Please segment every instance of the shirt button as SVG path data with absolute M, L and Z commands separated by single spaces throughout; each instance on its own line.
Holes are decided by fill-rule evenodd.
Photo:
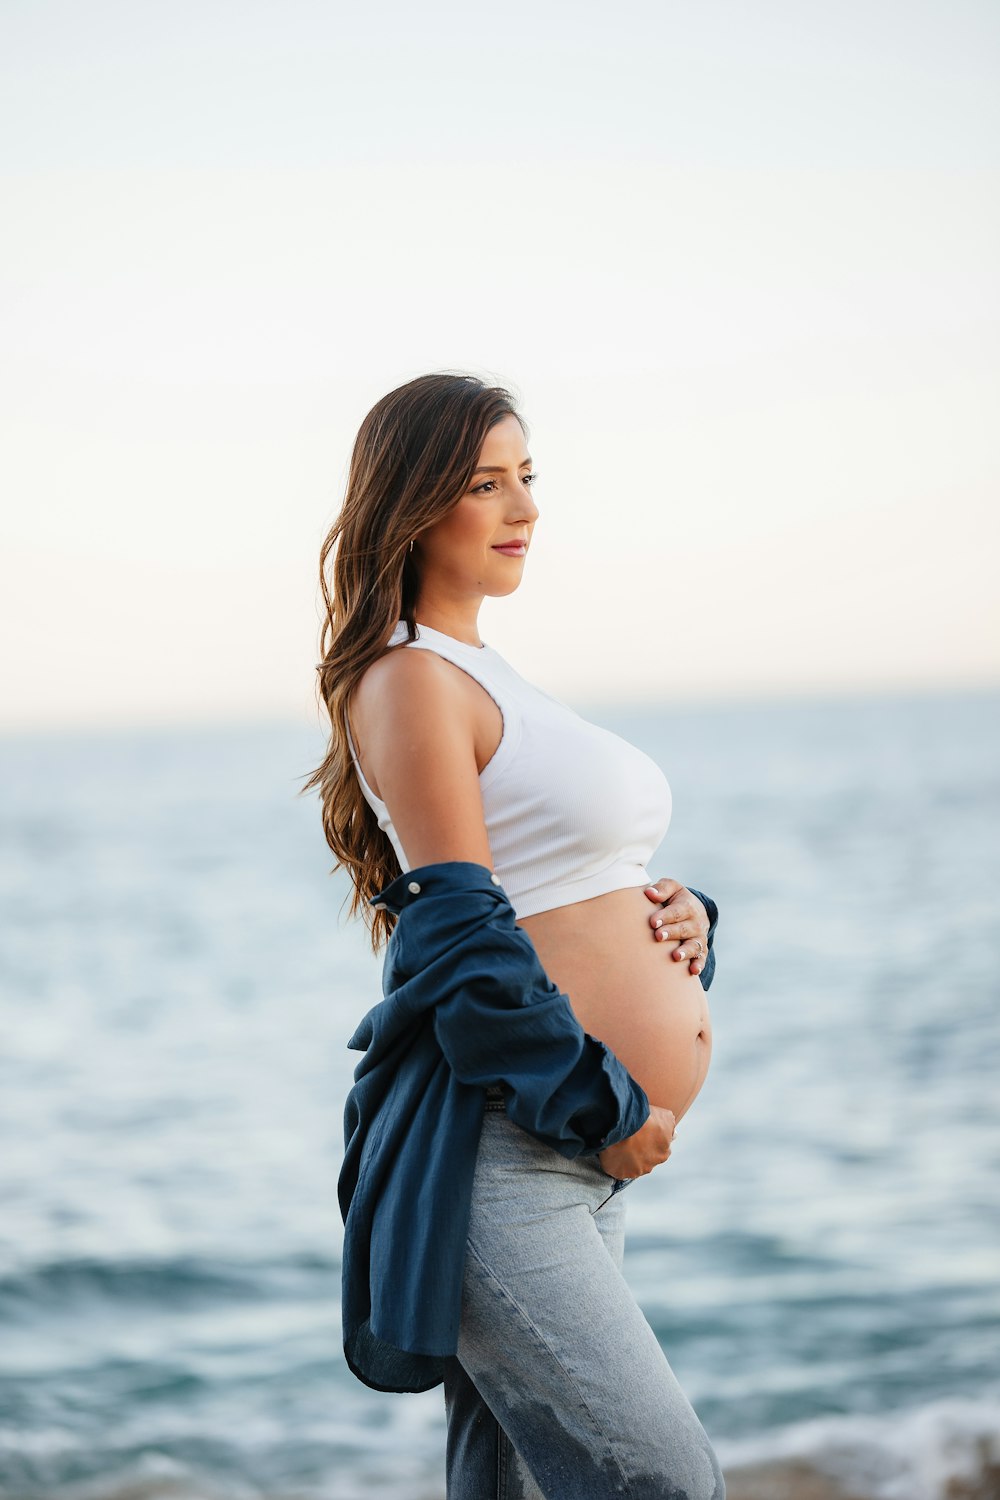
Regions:
M 500 879 L 498 875 L 494 873 L 490 877 L 493 884 L 499 886 L 501 883 Z
M 386 903 L 381 901 L 373 903 L 373 910 L 383 910 L 387 909 Z
M 421 887 L 417 881 L 408 882 L 407 890 L 414 895 L 420 893 Z

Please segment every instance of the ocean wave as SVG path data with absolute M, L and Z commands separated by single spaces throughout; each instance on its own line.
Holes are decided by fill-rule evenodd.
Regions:
M 248 1261 L 190 1255 L 109 1259 L 98 1257 L 74 1257 L 50 1261 L 0 1275 L 0 1324 L 20 1322 L 40 1314 L 95 1302 L 163 1304 L 165 1300 L 175 1308 L 231 1301 L 258 1301 L 263 1297 L 301 1296 L 312 1281 L 317 1295 L 328 1295 L 333 1262 L 324 1256 L 306 1253 L 277 1260 Z

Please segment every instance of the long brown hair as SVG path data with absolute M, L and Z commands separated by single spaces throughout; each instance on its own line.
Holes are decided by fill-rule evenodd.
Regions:
M 377 954 L 396 924 L 391 913 L 372 909 L 370 899 L 399 873 L 398 858 L 358 785 L 347 736 L 347 714 L 351 695 L 367 668 L 386 651 L 396 622 L 406 620 L 408 642 L 416 638 L 414 614 L 419 591 L 419 567 L 409 543 L 454 507 L 470 485 L 487 431 L 507 415 L 515 415 L 527 436 L 527 428 L 508 389 L 488 385 L 471 374 L 437 372 L 414 378 L 381 398 L 364 419 L 354 444 L 343 505 L 320 549 L 320 584 L 326 612 L 320 633 L 317 693 L 330 719 L 330 739 L 325 757 L 299 791 L 320 787 L 323 833 L 336 858 L 333 870 L 346 867 L 353 885 L 349 915 L 362 912 Z M 327 578 L 327 565 L 332 554 L 332 590 Z

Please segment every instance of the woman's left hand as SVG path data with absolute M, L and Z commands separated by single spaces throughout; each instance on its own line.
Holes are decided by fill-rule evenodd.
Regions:
M 659 909 L 649 915 L 649 923 L 656 941 L 678 940 L 678 945 L 669 956 L 676 962 L 689 960 L 689 973 L 699 975 L 704 968 L 708 953 L 707 942 L 709 919 L 703 903 L 689 890 L 678 882 L 668 878 L 662 878 L 644 889 L 647 897 Z

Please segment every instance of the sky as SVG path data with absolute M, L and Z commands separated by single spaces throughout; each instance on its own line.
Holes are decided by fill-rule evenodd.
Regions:
M 341 502 L 353 438 L 366 412 L 386 391 L 428 370 L 466 370 L 511 389 L 528 424 L 540 516 L 520 589 L 481 608 L 480 635 L 538 685 L 569 699 L 674 703 L 1000 687 L 998 412 L 1000 368 L 1000 9 L 984 0 L 704 1 L 474 6 L 179 0 L 168 6 L 11 0 L 0 11 L 0 320 L 0 601 L 0 731 L 258 720 L 318 722 L 319 549 Z

